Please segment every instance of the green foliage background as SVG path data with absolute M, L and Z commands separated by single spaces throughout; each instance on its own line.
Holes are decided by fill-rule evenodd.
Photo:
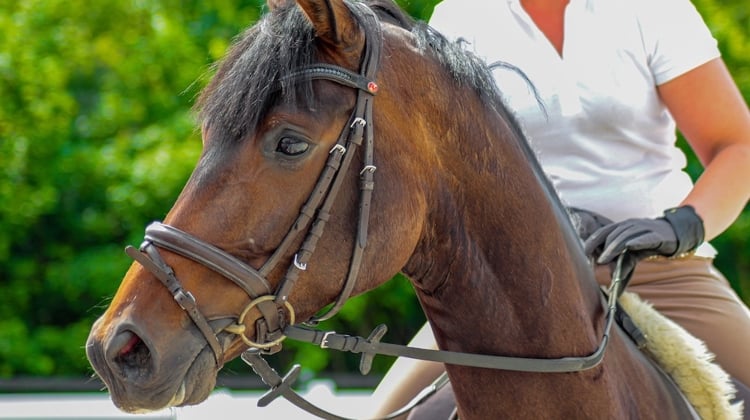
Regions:
M 145 224 L 166 215 L 199 156 L 200 141 L 190 108 L 197 93 L 211 75 L 211 64 L 220 58 L 233 38 L 262 14 L 264 2 L 247 0 L 201 2 L 194 0 L 105 0 L 94 2 L 50 0 L 0 0 L 0 379 L 17 376 L 86 375 L 91 372 L 82 349 L 91 323 L 103 311 L 131 261 L 121 252 L 125 244 L 140 244 Z M 424 319 L 407 281 L 401 278 L 349 303 L 341 315 L 325 327 L 362 334 L 383 321 L 389 325 L 388 341 L 406 341 Z M 746 0 L 694 0 L 717 37 L 726 60 L 746 98 L 750 98 L 750 6 Z M 720 251 L 718 265 L 745 299 L 750 299 L 750 213 L 746 210 L 738 222 L 714 243 Z M 354 371 L 357 360 L 291 344 L 275 363 L 287 364 L 293 359 L 314 371 Z M 400 2 L 412 15 L 425 19 L 430 15 L 435 0 Z M 381 372 L 391 361 L 379 360 L 375 369 Z M 690 169 L 695 174 L 700 169 L 693 158 Z

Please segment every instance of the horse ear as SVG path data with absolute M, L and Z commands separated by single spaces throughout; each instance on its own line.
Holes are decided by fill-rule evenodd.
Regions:
M 313 25 L 315 29 L 317 37 L 329 44 L 340 48 L 350 46 L 356 43 L 359 38 L 360 32 L 356 20 L 343 0 L 297 0 L 298 4 Z

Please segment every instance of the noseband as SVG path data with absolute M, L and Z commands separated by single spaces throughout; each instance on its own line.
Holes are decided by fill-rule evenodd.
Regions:
M 379 87 L 373 80 L 379 63 L 382 40 L 382 31 L 376 15 L 364 4 L 353 2 L 347 4 L 363 29 L 365 42 L 359 73 L 334 65 L 320 64 L 300 69 L 285 77 L 284 81 L 325 79 L 357 90 L 356 102 L 349 120 L 332 149 L 314 188 L 289 231 L 269 259 L 257 270 L 224 251 L 172 226 L 156 222 L 147 227 L 144 241 L 138 250 L 130 246 L 125 249 L 127 253 L 157 277 L 187 314 L 205 337 L 214 354 L 218 367 L 224 363 L 223 347 L 216 335 L 223 331 L 239 335 L 248 346 L 270 352 L 279 351 L 286 325 L 295 323 L 295 314 L 288 298 L 301 272 L 305 271 L 330 216 L 331 209 L 358 148 L 362 146 L 362 167 L 360 173 L 360 190 L 359 221 L 348 273 L 341 291 L 334 304 L 324 313 L 305 322 L 314 325 L 335 315 L 349 297 L 354 288 L 366 246 L 371 197 L 374 186 L 372 101 Z M 159 249 L 165 249 L 203 265 L 235 283 L 250 297 L 251 301 L 240 314 L 236 323 L 214 330 L 189 291 L 185 290 L 172 269 L 161 257 Z M 273 292 L 266 278 L 290 252 L 291 246 L 307 231 L 305 236 L 277 289 Z M 255 323 L 255 341 L 245 335 L 244 316 L 256 306 L 262 316 Z

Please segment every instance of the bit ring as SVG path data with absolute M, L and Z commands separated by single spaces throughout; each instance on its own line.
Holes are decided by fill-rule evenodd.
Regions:
M 277 300 L 275 295 L 264 295 L 253 300 L 246 306 L 240 314 L 237 320 L 237 324 L 229 326 L 226 330 L 238 335 L 242 339 L 244 343 L 251 347 L 261 349 L 266 349 L 271 348 L 281 343 L 287 337 L 284 335 L 267 343 L 258 343 L 250 339 L 244 334 L 245 330 L 244 319 L 248 312 L 257 305 L 264 302 Z M 295 324 L 295 313 L 292 306 L 288 301 L 284 301 L 284 305 L 289 312 L 290 324 Z

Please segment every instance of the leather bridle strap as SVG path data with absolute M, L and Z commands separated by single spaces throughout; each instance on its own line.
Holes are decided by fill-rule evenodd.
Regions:
M 289 338 L 315 344 L 323 348 L 328 348 L 357 353 L 361 353 L 360 372 L 365 375 L 369 371 L 374 355 L 381 354 L 406 357 L 457 365 L 514 371 L 550 373 L 563 373 L 583 371 L 598 366 L 603 359 L 609 340 L 611 328 L 616 319 L 618 307 L 617 302 L 623 291 L 625 282 L 622 276 L 622 265 L 626 254 L 622 254 L 618 259 L 607 295 L 607 317 L 601 342 L 595 351 L 587 356 L 550 359 L 514 357 L 474 354 L 416 348 L 379 342 L 386 331 L 384 324 L 379 326 L 366 338 L 338 334 L 332 331 L 325 332 L 294 326 L 285 327 L 285 333 Z M 258 406 L 262 407 L 279 397 L 283 397 L 300 408 L 319 417 L 330 420 L 351 420 L 323 410 L 307 401 L 293 390 L 292 386 L 299 373 L 299 365 L 295 365 L 283 378 L 276 373 L 261 356 L 257 349 L 250 349 L 243 353 L 242 357 L 271 389 L 259 399 Z M 424 389 L 409 403 L 393 413 L 377 420 L 387 420 L 406 414 L 438 390 L 448 382 L 447 376 L 444 372 L 435 382 Z
M 356 282 L 366 241 L 374 172 L 373 157 L 372 100 L 378 88 L 373 79 L 379 62 L 382 39 L 381 28 L 374 13 L 364 5 L 351 3 L 352 11 L 360 18 L 365 34 L 365 48 L 359 74 L 330 64 L 321 64 L 299 70 L 286 77 L 285 82 L 300 79 L 326 79 L 357 90 L 356 102 L 348 124 L 342 131 L 313 190 L 297 218 L 277 248 L 260 269 L 256 270 L 227 253 L 174 227 L 157 222 L 147 226 L 145 240 L 139 251 L 129 246 L 127 253 L 155 275 L 171 292 L 176 283 L 181 295 L 172 294 L 203 334 L 214 351 L 219 367 L 223 361 L 223 354 L 217 338 L 189 292 L 183 292 L 183 288 L 173 271 L 160 256 L 157 247 L 165 249 L 197 262 L 229 279 L 241 288 L 252 299 L 244 313 L 251 307 L 257 307 L 262 316 L 255 322 L 256 342 L 246 341 L 272 352 L 279 350 L 286 321 L 285 308 L 292 312 L 287 299 L 301 272 L 305 270 L 328 220 L 335 200 L 358 147 L 364 146 L 360 188 L 361 192 L 357 234 L 347 276 L 338 298 L 327 313 L 308 322 L 313 323 L 332 317 L 350 296 Z M 271 295 L 271 290 L 266 278 L 288 254 L 290 248 L 314 221 L 275 293 Z M 231 325 L 226 331 L 244 336 L 244 325 Z M 268 295 L 272 299 L 258 299 Z M 187 302 L 182 296 L 192 297 Z
M 220 249 L 174 227 L 157 222 L 147 225 L 145 239 L 141 247 L 141 251 L 146 250 L 149 244 L 162 248 L 194 261 L 220 274 L 237 285 L 252 299 L 270 294 L 271 287 L 265 279 L 259 273 L 236 258 Z M 260 302 L 257 306 L 264 319 L 274 320 L 278 326 L 283 315 L 278 307 L 271 302 Z M 135 250 L 125 251 L 132 257 L 153 272 L 150 268 L 143 263 L 143 258 L 136 258 Z M 159 255 L 154 251 L 148 253 L 152 259 Z M 166 267 L 172 270 L 166 263 L 161 263 Z M 214 341 L 207 337 L 209 342 Z
M 379 65 L 382 41 L 382 30 L 375 14 L 366 6 L 360 3 L 348 3 L 352 11 L 358 18 L 364 31 L 364 51 L 359 74 L 344 68 L 328 64 L 320 64 L 299 70 L 289 75 L 286 79 L 320 79 L 333 81 L 339 84 L 357 89 L 356 103 L 347 127 L 342 132 L 338 142 L 331 151 L 344 150 L 345 156 L 340 168 L 337 172 L 324 203 L 318 211 L 318 216 L 295 258 L 295 263 L 290 266 L 285 277 L 276 293 L 276 303 L 280 304 L 286 300 L 298 277 L 300 272 L 305 270 L 328 220 L 332 208 L 356 149 L 363 146 L 363 166 L 360 172 L 360 199 L 357 232 L 347 275 L 342 289 L 333 305 L 324 313 L 305 322 L 310 325 L 314 325 L 321 321 L 329 319 L 337 313 L 350 296 L 356 283 L 366 244 L 372 193 L 374 188 L 373 175 L 376 168 L 373 163 L 373 134 L 372 101 L 379 87 L 373 81 Z
M 331 331 L 327 332 L 289 325 L 285 328 L 284 333 L 290 339 L 307 342 L 325 348 L 361 354 L 365 357 L 371 357 L 377 354 L 438 362 L 455 365 L 514 371 L 554 373 L 582 371 L 595 367 L 602 361 L 609 339 L 609 331 L 605 333 L 599 346 L 594 352 L 587 356 L 581 357 L 568 357 L 548 359 L 488 355 L 438 350 L 425 349 L 381 342 L 372 342 L 362 337 L 345 335 Z M 608 317 L 606 330 L 610 327 L 613 317 Z
M 555 373 L 576 372 L 590 369 L 599 365 L 603 359 L 609 340 L 611 328 L 616 318 L 618 308 L 616 303 L 623 291 L 622 263 L 627 254 L 622 253 L 618 258 L 607 295 L 607 317 L 600 343 L 596 350 L 587 356 L 576 356 L 557 358 L 537 358 L 488 355 L 417 348 L 380 342 L 380 338 L 384 335 L 385 325 L 380 325 L 366 338 L 341 334 L 331 331 L 321 331 L 292 325 L 285 327 L 285 334 L 288 338 L 313 344 L 325 348 L 362 354 L 362 366 L 369 368 L 373 356 L 377 354 L 417 359 L 465 366 L 513 371 Z
M 231 280 L 244 290 L 246 294 L 253 298 L 271 293 L 271 288 L 264 277 L 234 257 L 213 245 L 206 243 L 171 226 L 156 222 L 148 226 L 146 230 L 145 240 L 154 244 L 161 248 L 171 251 L 201 264 Z
M 131 246 L 126 247 L 126 253 L 156 276 L 168 290 L 179 305 L 188 315 L 207 340 L 208 343 L 214 354 L 215 359 L 219 369 L 223 366 L 224 360 L 223 350 L 214 331 L 210 326 L 207 320 L 199 309 L 193 295 L 189 292 L 185 291 L 181 283 L 174 273 L 170 266 L 165 263 L 161 257 L 157 249 L 149 242 L 144 242 L 140 251 Z
M 258 399 L 257 407 L 265 407 L 281 396 L 299 408 L 317 417 L 329 420 L 355 420 L 350 418 L 336 415 L 319 407 L 308 401 L 294 390 L 292 386 L 300 374 L 300 365 L 295 365 L 283 378 L 263 359 L 257 349 L 252 349 L 241 353 L 242 360 L 249 365 L 261 377 L 265 384 L 273 388 Z M 379 418 L 376 420 L 391 420 L 407 414 L 450 382 L 445 372 L 431 384 L 426 387 L 420 392 L 408 403 L 399 409 L 385 416 Z

